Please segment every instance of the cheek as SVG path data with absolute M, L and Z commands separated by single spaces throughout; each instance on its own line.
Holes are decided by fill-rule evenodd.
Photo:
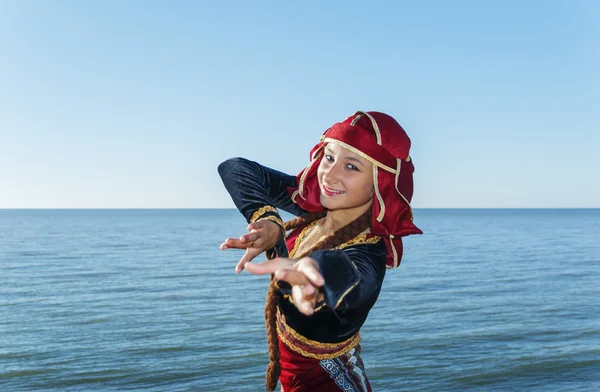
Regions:
M 318 183 L 321 187 L 322 184 L 322 181 L 323 171 L 321 166 L 320 165 L 317 171 L 317 175 Z
M 372 198 L 374 195 L 374 185 L 372 181 L 365 181 L 361 183 L 360 187 L 365 198 Z
M 321 184 L 323 175 L 326 171 L 325 165 L 322 160 L 317 170 L 317 175 L 319 184 Z

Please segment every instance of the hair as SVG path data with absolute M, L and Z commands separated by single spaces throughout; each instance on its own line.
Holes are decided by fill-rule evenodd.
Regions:
M 278 299 L 277 292 L 277 288 L 274 277 L 272 276 L 267 295 L 265 309 L 265 316 L 267 331 L 267 337 L 269 352 L 269 363 L 266 373 L 266 387 L 268 391 L 274 391 L 278 381 L 281 369 L 279 361 L 280 357 L 278 339 L 276 325 L 276 316 Z M 346 242 L 351 240 L 369 228 L 371 223 L 371 207 L 369 210 L 359 217 L 345 226 L 337 230 L 331 235 L 324 238 L 313 246 L 308 253 L 324 249 L 332 249 Z M 284 227 L 285 231 L 294 230 L 307 225 L 326 216 L 326 211 L 308 213 L 292 220 L 284 222 Z

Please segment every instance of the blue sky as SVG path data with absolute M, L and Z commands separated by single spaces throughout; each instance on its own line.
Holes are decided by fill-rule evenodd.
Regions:
M 390 1 L 386 2 L 188 1 L 48 1 L 0 0 L 0 208 L 183 208 L 234 207 L 215 172 L 219 161 L 239 155 L 296 175 L 307 163 L 309 151 L 326 128 L 357 110 L 379 110 L 393 115 L 413 140 L 412 156 L 416 165 L 413 207 L 600 207 L 600 1 Z

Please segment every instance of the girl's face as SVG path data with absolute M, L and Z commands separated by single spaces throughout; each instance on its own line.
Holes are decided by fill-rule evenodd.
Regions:
M 373 172 L 373 166 L 371 162 L 355 153 L 337 144 L 329 143 L 324 147 L 324 155 L 318 168 L 318 179 L 320 190 L 320 200 L 322 205 L 329 210 L 345 210 L 353 215 L 359 210 L 366 209 L 371 205 L 374 191 Z

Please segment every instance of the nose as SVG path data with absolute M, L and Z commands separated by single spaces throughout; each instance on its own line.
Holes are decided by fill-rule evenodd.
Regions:
M 325 182 L 326 182 L 333 185 L 334 184 L 338 182 L 339 182 L 340 178 L 341 171 L 340 170 L 340 166 L 338 162 L 334 162 L 334 163 L 329 165 L 325 171 L 324 176 Z

